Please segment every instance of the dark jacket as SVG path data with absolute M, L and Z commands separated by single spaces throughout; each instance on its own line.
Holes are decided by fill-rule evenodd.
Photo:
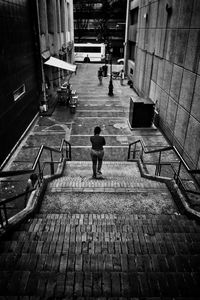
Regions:
M 92 144 L 92 149 L 95 150 L 103 150 L 103 146 L 106 144 L 105 139 L 103 136 L 95 135 L 93 136 L 92 137 L 91 135 L 90 140 Z

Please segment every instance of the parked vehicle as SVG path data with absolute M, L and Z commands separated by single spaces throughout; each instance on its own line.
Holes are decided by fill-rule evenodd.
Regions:
M 74 46 L 75 48 L 74 53 L 75 61 L 84 62 L 100 62 L 104 60 L 105 58 L 105 44 L 103 43 L 75 43 Z
M 124 63 L 124 58 L 120 58 L 122 59 L 118 59 L 117 62 L 119 64 L 123 65 Z

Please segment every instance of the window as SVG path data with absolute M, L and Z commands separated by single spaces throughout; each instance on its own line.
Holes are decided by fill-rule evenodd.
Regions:
M 81 47 L 75 47 L 75 52 L 82 52 L 91 53 L 89 52 L 94 53 L 100 53 L 101 51 L 101 47 L 83 47 L 79 46 Z
M 24 93 L 25 95 L 25 86 L 23 83 L 23 85 L 18 88 L 18 89 L 13 92 L 14 101 L 16 101 L 20 99 L 23 95 Z
M 54 33 L 54 23 L 53 12 L 52 1 L 48 0 L 47 0 L 46 5 L 47 3 L 47 11 L 48 27 L 48 32 L 50 33 Z
M 39 9 L 39 14 L 40 24 L 40 28 L 41 34 L 44 34 L 46 31 L 46 26 L 45 22 L 46 20 L 44 16 L 43 17 L 43 13 L 45 10 L 45 3 L 42 1 L 38 1 Z
M 135 51 L 136 43 L 135 42 L 131 42 L 130 40 L 129 45 L 129 59 L 132 59 L 130 60 L 135 61 Z
M 71 20 L 70 11 L 70 7 L 69 3 L 67 3 L 67 7 L 68 21 L 68 27 L 67 31 L 70 32 L 71 30 Z
M 60 7 L 60 2 L 56 2 L 56 12 L 57 26 L 57 32 L 59 33 L 61 30 L 61 22 Z
M 64 2 L 65 1 L 61 0 L 60 4 L 60 8 L 61 20 L 61 32 L 64 32 L 65 30 L 65 11 Z
M 139 8 L 138 7 L 130 11 L 130 20 L 131 24 L 129 25 L 134 25 L 138 23 L 138 14 Z

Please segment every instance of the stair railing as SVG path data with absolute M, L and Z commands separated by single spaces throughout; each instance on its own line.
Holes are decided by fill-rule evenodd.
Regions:
M 61 164 L 64 160 L 71 160 L 71 144 L 67 141 L 63 139 L 59 149 L 57 149 L 43 145 L 39 149 L 32 166 L 30 169 L 20 170 L 0 171 L 0 178 L 13 178 L 13 177 L 27 174 L 31 174 L 27 182 L 26 188 L 23 192 L 18 194 L 11 197 L 5 198 L 0 200 L 0 225 L 2 228 L 6 228 L 9 222 L 8 209 L 7 204 L 12 202 L 15 200 L 22 198 L 24 202 L 24 207 L 26 207 L 29 196 L 36 188 L 42 184 L 45 172 L 49 173 L 47 170 L 46 166 L 50 164 L 50 174 L 51 176 L 55 174 L 55 165 Z M 43 159 L 43 155 L 45 151 L 49 151 L 50 161 Z M 60 154 L 59 160 L 55 160 L 53 156 L 57 153 Z
M 200 170 L 198 169 L 190 169 L 189 167 L 178 151 L 175 146 L 164 147 L 162 148 L 151 150 L 147 150 L 147 148 L 142 140 L 138 140 L 134 142 L 129 144 L 127 160 L 136 159 L 137 152 L 138 154 L 139 152 L 139 157 L 144 165 L 149 165 L 147 164 L 155 165 L 155 176 L 161 176 L 162 168 L 164 166 L 169 166 L 171 169 L 173 173 L 173 177 L 175 181 L 181 190 L 187 195 L 189 193 L 193 194 L 198 195 L 200 196 L 200 178 L 196 177 L 200 175 Z M 195 190 L 186 188 L 184 183 L 184 179 L 181 178 L 182 173 L 184 168 L 184 173 L 188 173 L 189 178 L 191 178 L 194 183 L 195 187 L 196 186 Z M 168 161 L 162 162 L 162 154 L 167 151 L 171 151 L 175 154 L 177 159 L 174 161 Z M 144 154 L 152 154 L 154 153 L 158 153 L 158 159 L 155 161 L 148 162 L 148 163 L 144 161 Z M 189 180 L 185 180 L 185 182 L 189 182 Z

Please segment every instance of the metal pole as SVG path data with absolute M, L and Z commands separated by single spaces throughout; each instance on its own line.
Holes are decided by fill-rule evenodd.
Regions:
M 50 151 L 51 161 L 50 165 L 51 171 L 51 175 L 54 175 L 54 168 L 53 155 L 51 149 Z
M 129 14 L 130 4 L 130 0 L 127 0 L 126 18 L 125 34 L 124 49 L 124 71 L 126 76 L 128 72 L 128 66 L 127 62 L 128 58 L 128 38 L 129 22 Z
M 113 96 L 113 89 L 112 74 L 112 54 L 109 55 L 111 55 L 110 58 L 110 75 L 109 90 L 108 95 L 111 96 Z
M 41 35 L 40 28 L 39 9 L 38 0 L 36 2 L 37 18 L 37 23 L 39 38 L 38 36 L 39 40 L 40 56 L 41 75 L 42 83 L 42 88 L 41 86 L 43 96 L 43 100 L 47 106 L 47 102 L 46 87 L 45 76 L 43 64 L 43 60 L 41 54 L 42 50 L 41 49 L 41 44 L 40 39 Z
M 156 173 L 155 175 L 160 176 L 161 168 L 161 164 L 160 166 L 161 160 L 161 150 L 159 153 L 159 158 L 157 166 L 156 170 L 157 168 Z

